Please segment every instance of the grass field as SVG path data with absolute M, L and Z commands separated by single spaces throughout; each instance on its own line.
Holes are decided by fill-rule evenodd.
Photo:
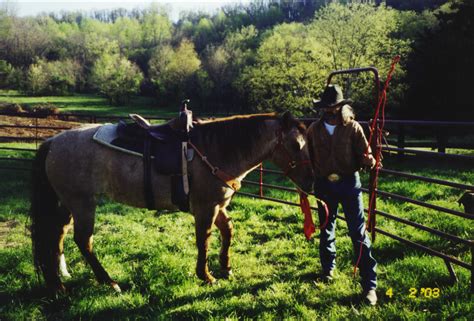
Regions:
M 73 320 L 224 319 L 277 319 L 336 320 L 340 319 L 409 320 L 473 320 L 474 305 L 469 293 L 469 271 L 454 266 L 460 282 L 450 287 L 448 273 L 443 261 L 423 254 L 379 234 L 374 246 L 374 254 L 379 263 L 379 305 L 373 308 L 359 302 L 360 285 L 352 276 L 352 251 L 344 221 L 338 221 L 338 266 L 335 283 L 325 284 L 317 281 L 320 270 L 317 247 L 318 237 L 306 242 L 302 232 L 302 215 L 297 208 L 239 196 L 230 205 L 230 214 L 234 219 L 235 233 L 231 250 L 234 276 L 231 280 L 221 280 L 214 286 L 204 285 L 194 274 L 196 254 L 192 216 L 185 213 L 161 213 L 129 207 L 104 200 L 98 208 L 94 239 L 96 252 L 108 271 L 119 283 L 124 291 L 117 295 L 109 286 L 98 285 L 69 234 L 65 241 L 66 255 L 72 278 L 65 281 L 69 293 L 56 299 L 49 297 L 37 280 L 32 263 L 28 224 L 28 206 L 29 176 L 27 172 L 2 170 L 0 174 L 0 222 L 1 226 L 0 265 L 0 320 Z M 383 210 L 465 238 L 473 238 L 473 225 L 467 220 L 391 200 L 379 200 L 378 207 Z M 458 191 L 424 183 L 416 183 L 387 176 L 381 178 L 380 185 L 382 189 L 421 199 L 438 205 L 460 210 L 456 200 L 460 196 Z M 380 217 L 377 223 L 386 230 L 445 252 L 470 263 L 470 254 L 466 248 Z M 460 164 L 454 171 L 452 164 L 416 163 L 386 159 L 386 166 L 395 169 L 404 169 L 420 174 L 464 182 L 474 182 L 474 174 L 470 168 Z M 210 251 L 210 269 L 218 271 L 219 234 L 214 230 Z M 419 294 L 422 288 L 440 288 L 439 298 L 428 298 Z M 265 191 L 266 195 L 297 201 L 294 195 L 276 191 Z M 285 180 L 267 175 L 265 182 L 289 185 Z M 7 155 L 24 157 L 29 153 L 8 151 Z M 418 291 L 414 297 L 409 297 L 411 287 Z M 390 289 L 394 292 L 391 298 L 385 294 Z M 254 192 L 255 188 L 244 187 L 245 191 Z M 8 144 L 17 147 L 29 146 L 25 144 Z
M 374 256 L 378 260 L 379 306 L 369 307 L 360 303 L 359 296 L 361 290 L 357 278 L 352 278 L 352 248 L 344 221 L 337 221 L 338 268 L 335 281 L 330 284 L 319 283 L 318 232 L 311 241 L 306 241 L 302 232 L 303 216 L 298 208 L 240 196 L 235 197 L 229 208 L 236 232 L 231 249 L 234 274 L 231 280 L 221 280 L 214 286 L 204 285 L 195 275 L 196 251 L 192 216 L 185 213 L 161 213 L 133 208 L 103 200 L 97 210 L 94 243 L 99 259 L 124 290 L 122 294 L 116 294 L 110 287 L 97 284 L 90 269 L 82 258 L 70 235 L 65 240 L 66 257 L 72 278 L 65 281 L 69 294 L 56 298 L 48 297 L 43 287 L 38 281 L 33 268 L 28 227 L 29 191 L 29 171 L 0 170 L 0 320 L 156 320 L 231 319 L 378 320 L 474 320 L 474 304 L 469 293 L 470 272 L 454 265 L 459 282 L 451 286 L 448 272 L 442 259 L 431 257 L 379 234 L 374 245 Z M 44 102 L 54 103 L 64 111 L 105 114 L 138 112 L 147 115 L 167 116 L 176 114 L 176 108 L 157 110 L 150 105 L 152 101 L 143 100 L 121 107 L 108 106 L 103 98 L 92 95 L 80 95 L 68 97 L 24 97 L 15 92 L 0 91 L 0 101 L 34 104 Z M 474 239 L 474 227 L 471 221 L 390 199 L 379 199 L 377 204 L 380 210 L 468 239 Z M 445 207 L 462 211 L 457 202 L 463 191 L 450 188 L 382 175 L 379 184 L 380 189 L 404 195 Z M 474 172 L 469 164 L 428 160 L 416 161 L 408 159 L 401 162 L 395 157 L 386 157 L 384 163 L 387 168 L 469 184 L 474 183 Z M 451 255 L 465 262 L 472 262 L 468 247 L 450 242 L 379 216 L 378 225 L 385 230 Z M 218 271 L 219 234 L 214 230 L 209 259 L 211 270 Z M 265 195 L 298 202 L 296 196 L 282 191 L 265 190 Z M 30 152 L 0 150 L 0 157 L 33 157 Z M 285 178 L 265 175 L 265 183 L 292 186 Z M 426 297 L 420 294 L 423 288 L 440 289 L 439 297 Z M 0 160 L 0 166 L 29 167 L 28 163 Z M 33 148 L 33 144 L 1 142 L 0 146 Z M 242 191 L 257 192 L 257 188 L 245 186 Z M 410 288 L 417 290 L 416 296 L 410 297 Z M 363 173 L 363 183 L 367 187 L 367 174 Z M 254 173 L 248 179 L 257 180 Z M 390 289 L 393 296 L 385 295 Z
M 104 97 L 94 94 L 77 94 L 70 96 L 48 96 L 34 97 L 26 96 L 14 90 L 0 90 L 0 102 L 13 103 L 32 106 L 42 104 L 52 104 L 59 108 L 62 112 L 67 113 L 92 114 L 100 116 L 107 115 L 127 115 L 130 113 L 137 113 L 149 116 L 157 116 L 168 117 L 175 116 L 180 106 L 158 107 L 163 105 L 163 103 L 159 104 L 157 100 L 151 97 L 133 97 L 129 103 L 120 106 L 110 105 Z

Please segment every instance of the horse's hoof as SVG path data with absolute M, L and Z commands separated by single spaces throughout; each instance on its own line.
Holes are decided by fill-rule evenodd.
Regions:
M 110 284 L 115 291 L 117 293 L 121 293 L 122 291 L 120 287 L 116 282 L 113 282 Z
M 209 284 L 213 284 L 217 281 L 216 280 L 210 273 L 206 271 L 207 272 L 201 273 L 196 273 L 197 277 L 203 281 L 204 283 Z
M 65 287 L 65 286 L 61 283 L 54 286 L 50 287 L 49 288 L 49 292 L 52 296 L 57 297 L 61 296 L 62 295 L 66 294 L 67 291 Z
M 221 271 L 222 277 L 225 279 L 230 279 L 233 275 L 233 273 L 231 269 L 226 269 Z
M 61 272 L 61 277 L 65 279 L 70 279 L 72 277 L 71 274 L 66 271 L 67 272 Z
M 213 285 L 217 283 L 217 281 L 214 277 L 210 276 L 206 279 L 206 283 L 210 285 Z
M 201 277 L 197 276 L 203 281 L 204 284 L 212 285 L 216 283 L 218 281 L 210 274 L 207 275 L 203 277 Z

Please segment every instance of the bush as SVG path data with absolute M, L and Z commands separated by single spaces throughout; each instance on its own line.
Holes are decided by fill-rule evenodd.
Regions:
M 25 75 L 22 69 L 13 67 L 11 64 L 4 60 L 0 60 L 0 88 L 20 89 L 23 84 L 25 79 Z
M 42 104 L 34 105 L 29 112 L 37 115 L 46 116 L 57 115 L 60 113 L 60 109 L 54 105 L 49 103 L 44 103 L 46 104 Z
M 10 86 L 11 85 L 9 79 L 10 79 L 10 75 L 13 73 L 14 69 L 8 62 L 4 60 L 0 60 L 0 88 L 5 88 Z
M 1 104 L 0 105 L 0 113 L 7 114 L 16 114 L 25 112 L 25 111 L 20 104 L 14 103 L 3 103 Z
M 91 82 L 99 91 L 107 97 L 112 104 L 121 104 L 127 102 L 130 98 L 131 95 L 136 93 L 140 90 L 140 85 L 144 78 L 143 75 L 138 66 L 126 59 L 116 54 L 104 54 L 98 59 L 93 68 L 91 76 Z
M 25 85 L 25 92 L 30 95 L 65 95 L 72 94 L 76 87 L 76 82 L 80 72 L 80 68 L 79 64 L 72 60 L 54 61 L 49 62 L 45 60 L 41 59 L 36 64 L 32 64 L 29 68 Z
M 7 114 L 21 114 L 19 113 L 33 114 L 39 116 L 43 116 L 45 117 L 53 115 L 57 115 L 61 112 L 59 108 L 53 104 L 47 103 L 37 104 L 31 106 L 27 104 L 22 105 L 17 103 L 0 103 L 0 113 Z

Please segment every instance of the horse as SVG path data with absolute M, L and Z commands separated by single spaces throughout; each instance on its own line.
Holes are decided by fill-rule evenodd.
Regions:
M 69 229 L 73 228 L 75 242 L 100 283 L 111 285 L 117 292 L 121 291 L 120 287 L 109 275 L 93 252 L 93 234 L 95 213 L 98 197 L 104 196 L 114 201 L 141 208 L 146 207 L 142 157 L 121 152 L 99 144 L 92 138 L 101 125 L 95 124 L 68 130 L 50 138 L 41 144 L 33 161 L 32 195 L 30 211 L 34 262 L 38 276 L 43 278 L 47 287 L 55 293 L 66 291 L 60 277 L 70 276 L 67 270 L 63 241 Z M 221 235 L 220 266 L 224 279 L 232 274 L 229 251 L 234 228 L 226 210 L 238 187 L 243 178 L 265 160 L 269 160 L 285 172 L 301 192 L 311 193 L 314 175 L 310 165 L 305 126 L 286 111 L 282 116 L 275 113 L 244 115 L 195 121 L 193 132 L 190 142 L 199 154 L 188 163 L 188 172 L 192 179 L 189 184 L 189 212 L 194 216 L 197 252 L 196 275 L 206 283 L 213 284 L 216 280 L 209 272 L 207 262 L 209 239 L 213 225 L 219 229 Z M 171 202 L 170 178 L 153 170 L 151 174 L 154 202 L 157 209 L 177 210 L 177 206 Z M 233 178 L 231 185 L 216 174 L 216 169 Z

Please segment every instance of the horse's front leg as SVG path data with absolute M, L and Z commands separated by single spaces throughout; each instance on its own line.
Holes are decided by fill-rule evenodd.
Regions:
M 221 236 L 221 242 L 220 261 L 221 271 L 224 277 L 227 278 L 232 274 L 230 263 L 230 257 L 229 250 L 233 233 L 233 225 L 230 218 L 228 217 L 225 208 L 219 210 L 219 212 L 215 220 L 215 224 L 218 228 L 220 232 Z
M 213 208 L 205 210 L 204 209 L 200 210 L 194 212 L 195 218 L 196 242 L 198 253 L 197 263 L 196 270 L 197 276 L 201 279 L 210 284 L 215 283 L 215 279 L 209 272 L 207 261 L 207 254 L 212 225 L 218 211 L 218 207 Z

